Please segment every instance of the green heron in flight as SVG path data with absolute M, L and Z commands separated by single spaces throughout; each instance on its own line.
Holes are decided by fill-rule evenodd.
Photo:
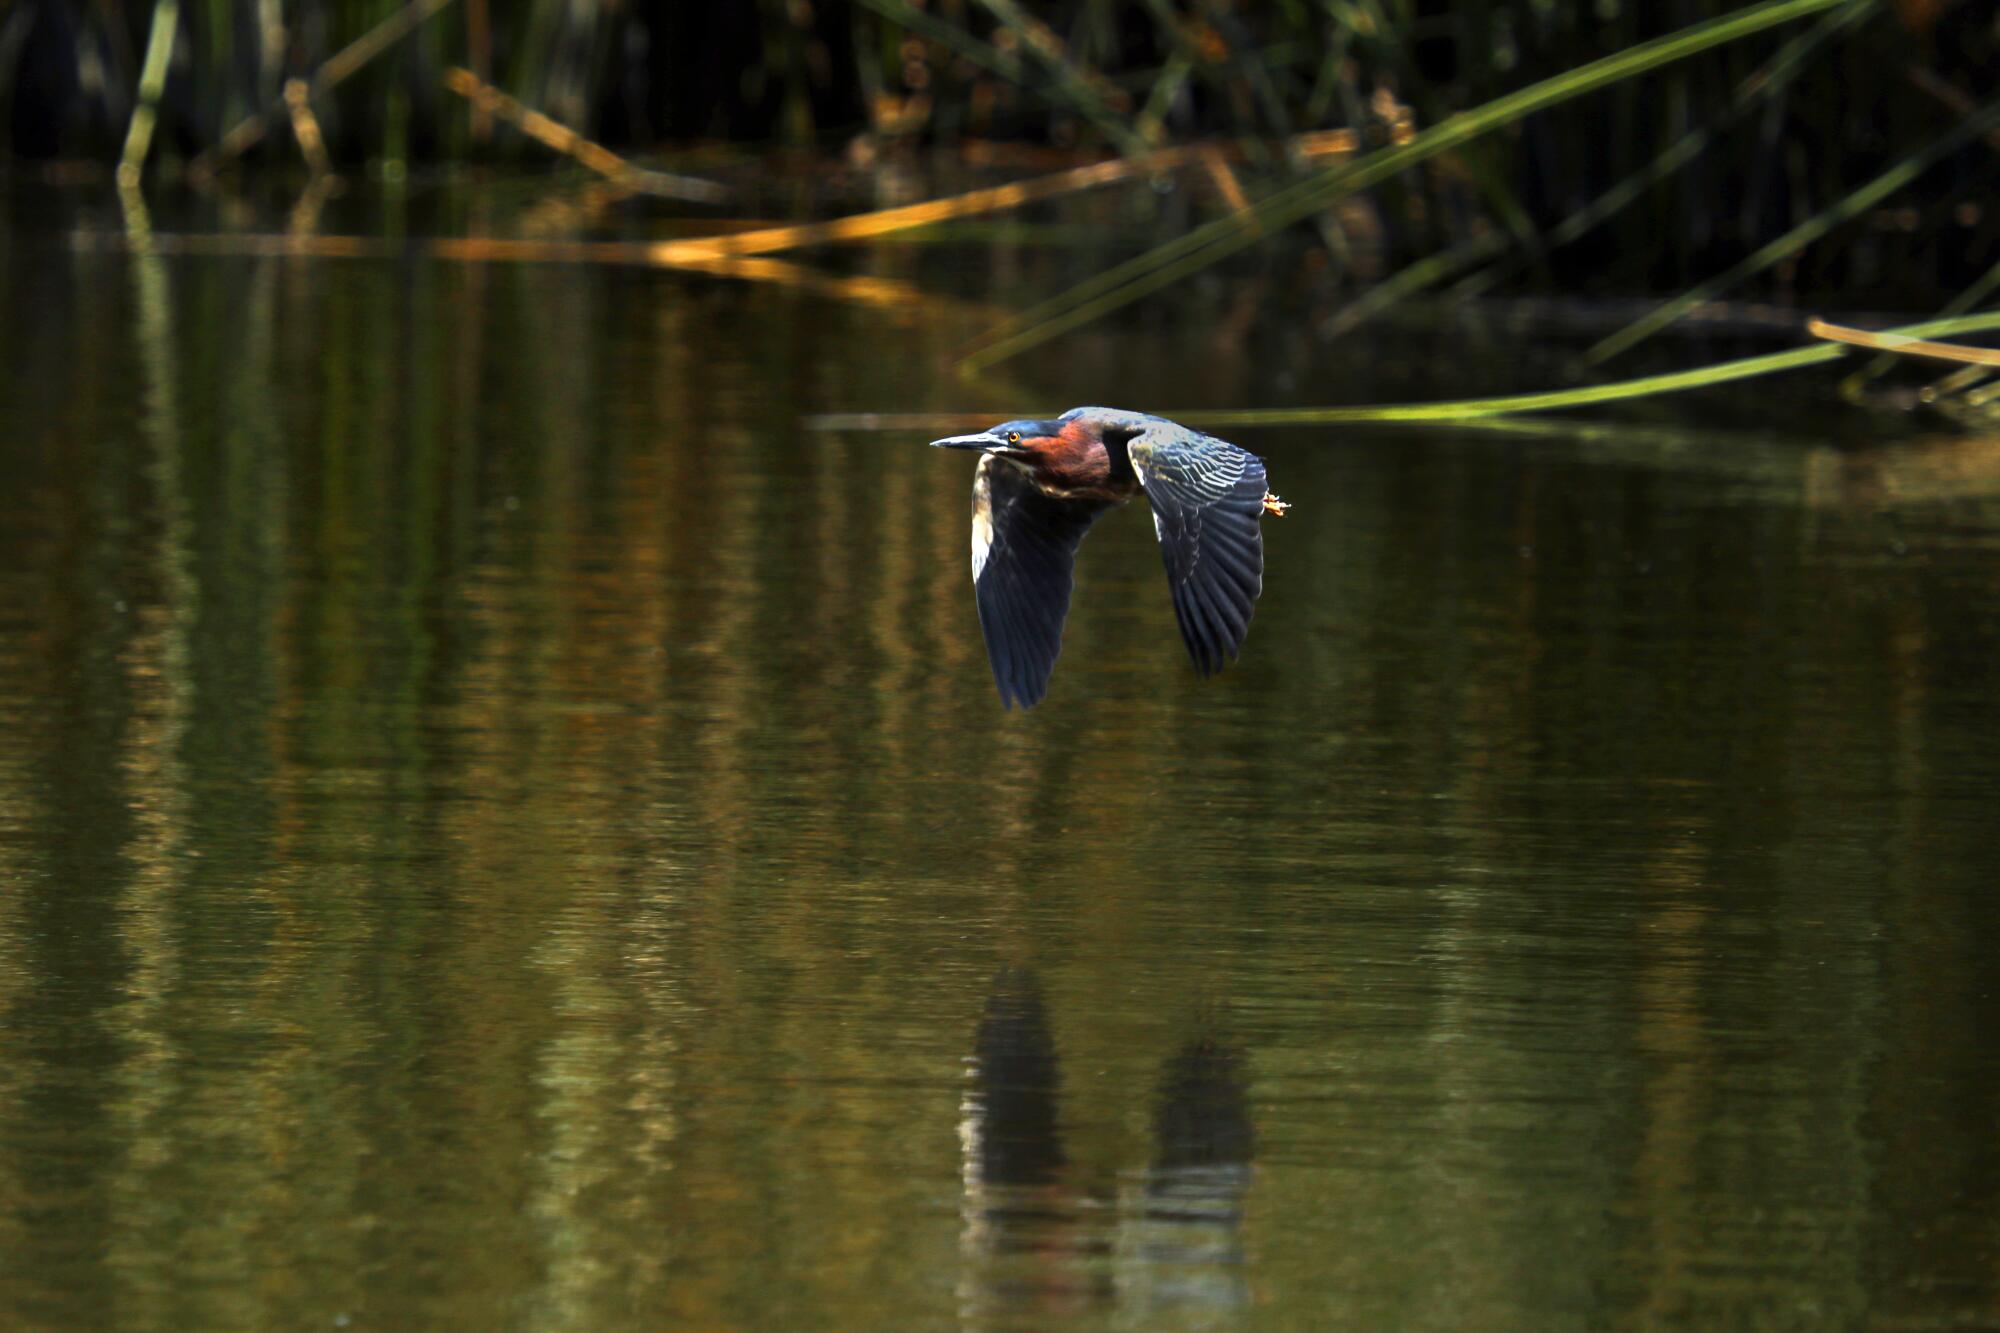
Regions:
M 1031 707 L 1046 695 L 1071 597 L 1074 551 L 1101 514 L 1144 490 L 1149 498 L 1180 630 L 1197 670 L 1206 677 L 1237 656 L 1262 586 L 1263 555 L 1259 518 L 1290 507 L 1267 491 L 1264 461 L 1234 445 L 1157 416 L 1112 408 L 1078 407 L 1053 420 L 1010 420 L 981 433 L 933 440 L 933 447 L 980 450 L 973 491 L 972 565 L 977 607 L 990 662 L 1004 705 Z

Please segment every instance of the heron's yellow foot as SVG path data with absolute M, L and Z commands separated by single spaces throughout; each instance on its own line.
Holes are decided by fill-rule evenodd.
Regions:
M 1285 513 L 1291 506 L 1288 502 L 1283 501 L 1275 495 L 1267 492 L 1262 501 L 1263 511 L 1274 516 L 1283 517 Z

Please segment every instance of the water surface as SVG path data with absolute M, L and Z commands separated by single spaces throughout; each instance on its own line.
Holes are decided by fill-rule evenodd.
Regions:
M 1720 429 L 1700 404 L 1585 437 L 1426 430 L 1245 432 L 1295 511 L 1268 529 L 1268 585 L 1241 665 L 1203 684 L 1181 654 L 1143 505 L 1102 524 L 1086 544 L 1063 658 L 1041 709 L 1003 713 L 986 672 L 965 567 L 969 462 L 902 436 L 803 431 L 811 411 L 1370 400 L 1411 392 L 1440 343 L 1326 348 L 1195 323 L 1081 338 L 970 388 L 948 377 L 948 355 L 1015 279 L 1002 260 L 893 253 L 842 262 L 947 299 L 593 268 L 120 256 L 17 235 L 0 268 L 14 331 L 0 405 L 0 1321 L 15 1327 L 1413 1327 L 1960 1327 L 2000 1322 L 2000 999 L 1996 999 L 2000 448 L 1966 436 L 1831 440 L 1771 391 Z M 1456 370 L 1459 387 L 1512 374 L 1503 357 Z

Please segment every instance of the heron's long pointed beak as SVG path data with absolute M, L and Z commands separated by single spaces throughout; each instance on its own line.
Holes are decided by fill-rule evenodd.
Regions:
M 932 441 L 930 447 L 985 450 L 1002 447 L 1002 441 L 989 432 L 949 437 Z

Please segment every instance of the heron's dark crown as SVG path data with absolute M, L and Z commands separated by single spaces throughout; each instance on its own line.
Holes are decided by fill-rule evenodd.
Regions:
M 1023 418 L 1003 422 L 991 427 L 988 433 L 1002 438 L 1010 432 L 1017 432 L 1026 439 L 1059 436 L 1066 425 L 1075 423 L 1094 428 L 1101 434 L 1111 430 L 1120 430 L 1131 433 L 1157 426 L 1172 426 L 1166 419 L 1145 413 L 1124 409 L 1095 406 L 1082 406 L 1071 409 L 1052 419 Z
M 989 429 L 989 434 L 1004 439 L 1009 433 L 1019 433 L 1023 439 L 1036 439 L 1055 436 L 1061 432 L 1066 418 L 1051 419 L 1017 419 L 1001 423 Z

